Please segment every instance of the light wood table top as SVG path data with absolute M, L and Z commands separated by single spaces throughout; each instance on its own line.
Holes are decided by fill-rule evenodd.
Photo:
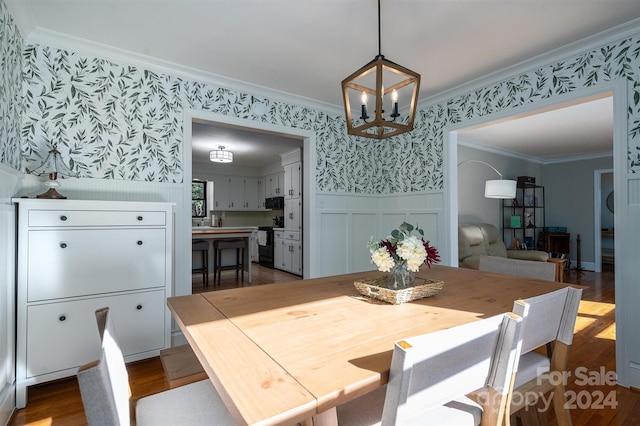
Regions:
M 337 406 L 387 383 L 394 342 L 405 337 L 429 333 L 512 310 L 514 300 L 543 294 L 565 286 L 559 283 L 507 276 L 491 273 L 436 265 L 430 270 L 426 268 L 416 275 L 445 281 L 444 287 L 436 296 L 400 305 L 392 305 L 360 297 L 352 283 L 358 278 L 381 276 L 382 272 L 367 272 L 226 290 L 169 298 L 168 304 L 176 320 L 209 376 L 239 424 L 295 424 L 316 415 L 331 412 Z

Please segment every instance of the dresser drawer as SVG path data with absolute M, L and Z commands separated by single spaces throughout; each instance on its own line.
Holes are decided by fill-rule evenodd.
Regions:
M 81 229 L 33 230 L 28 231 L 28 256 L 27 274 L 28 282 L 27 297 L 29 302 L 121 291 L 166 286 L 166 246 L 165 229 L 150 229 Z
M 27 375 L 31 377 L 76 367 L 100 358 L 101 346 L 96 325 L 95 310 L 104 307 L 109 307 L 119 342 L 124 356 L 165 348 L 164 334 L 165 294 L 164 290 L 153 291 L 86 299 L 73 301 L 31 306 L 27 307 Z
M 30 210 L 28 216 L 28 227 L 82 227 L 105 226 L 165 226 L 167 219 L 165 211 L 125 211 L 119 210 L 115 211 L 103 210 L 64 210 Z

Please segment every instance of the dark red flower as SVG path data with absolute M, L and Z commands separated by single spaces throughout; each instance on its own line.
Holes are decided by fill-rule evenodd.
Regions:
M 440 261 L 440 257 L 438 252 L 436 248 L 431 246 L 429 241 L 425 241 L 422 237 L 422 242 L 426 251 L 427 255 L 424 263 L 430 268 L 432 263 L 437 263 Z

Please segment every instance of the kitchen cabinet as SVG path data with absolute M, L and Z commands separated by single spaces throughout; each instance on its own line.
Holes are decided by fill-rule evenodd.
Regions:
M 284 171 L 265 176 L 266 190 L 266 198 L 284 196 Z
M 302 260 L 301 251 L 300 232 L 291 232 L 285 231 L 285 237 L 283 251 L 283 269 L 287 271 L 298 275 L 302 275 L 301 258 Z
M 266 177 L 262 177 L 257 180 L 258 195 L 257 193 L 257 197 L 258 207 L 259 209 L 263 209 L 267 206 L 265 206 L 265 201 L 267 197 L 266 186 Z
M 244 209 L 245 200 L 244 197 L 244 179 L 240 177 L 229 177 L 228 180 L 228 209 L 233 210 Z
M 258 196 L 258 182 L 257 178 L 232 176 L 219 176 L 215 178 L 214 205 L 216 210 L 236 211 L 239 210 L 258 210 L 260 207 Z
M 16 370 L 16 407 L 23 408 L 27 400 L 27 386 L 75 375 L 79 366 L 98 359 L 101 346 L 95 326 L 94 310 L 107 306 L 112 310 L 126 362 L 159 355 L 159 350 L 170 347 L 171 318 L 165 302 L 172 292 L 173 209 L 171 204 L 160 203 L 60 200 L 13 199 L 18 206 L 18 240 Z
M 302 275 L 301 249 L 300 232 L 283 230 L 283 231 L 274 231 L 274 267 L 298 275 Z
M 292 231 L 302 231 L 302 226 L 301 215 L 302 211 L 301 200 L 297 199 L 298 200 L 285 200 L 285 207 L 284 211 L 285 215 L 285 230 Z
M 258 235 L 258 231 L 254 230 L 252 233 L 250 240 L 251 249 L 250 251 L 251 257 L 251 261 L 254 262 L 259 262 L 259 252 Z
M 260 204 L 258 196 L 258 179 L 251 177 L 244 177 L 244 208 L 250 210 L 255 210 L 260 208 Z
M 279 269 L 284 269 L 284 231 L 274 231 L 274 268 Z
M 295 162 L 284 166 L 285 171 L 284 174 L 284 178 L 285 200 L 292 199 L 299 199 L 301 196 L 301 178 L 302 164 L 299 162 Z

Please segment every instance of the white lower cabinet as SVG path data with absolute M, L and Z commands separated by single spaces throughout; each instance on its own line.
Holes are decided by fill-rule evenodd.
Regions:
M 256 230 L 254 231 L 253 231 L 250 239 L 251 247 L 251 261 L 256 263 L 259 262 L 259 252 L 258 235 L 258 231 Z
M 302 275 L 301 250 L 300 232 L 294 231 L 274 231 L 274 267 L 298 275 Z
M 284 231 L 274 231 L 274 268 L 284 270 Z
M 109 306 L 126 362 L 158 355 L 160 350 L 170 346 L 171 317 L 165 303 L 172 290 L 173 206 L 168 203 L 123 202 L 64 200 L 13 199 L 18 206 L 18 238 L 16 368 L 16 408 L 23 408 L 27 401 L 27 386 L 74 375 L 80 365 L 99 359 L 101 347 L 95 317 L 95 310 Z

